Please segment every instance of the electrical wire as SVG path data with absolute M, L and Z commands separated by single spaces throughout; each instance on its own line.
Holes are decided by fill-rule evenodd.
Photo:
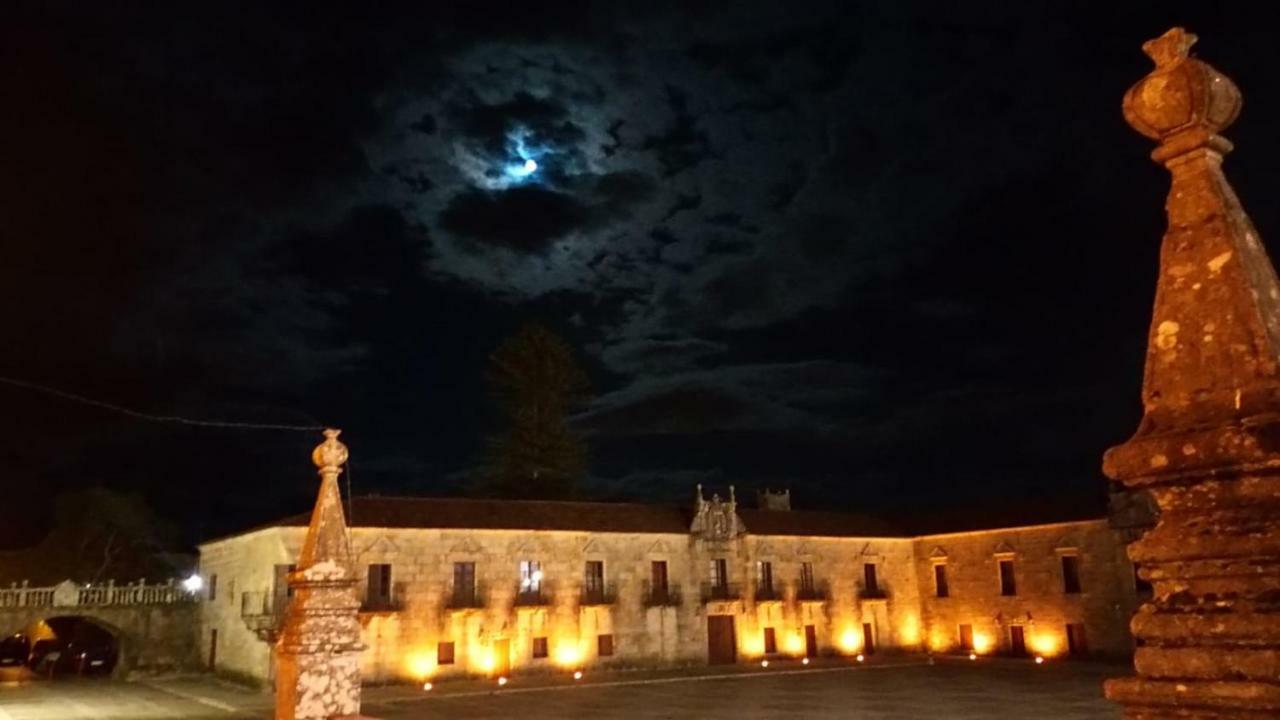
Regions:
M 320 425 L 296 425 L 272 423 L 255 423 L 220 420 L 195 419 L 174 415 L 158 415 L 147 413 L 32 382 L 0 376 L 0 383 L 57 397 L 66 400 L 122 414 L 136 419 L 152 422 L 174 424 L 198 427 L 317 432 L 325 428 Z

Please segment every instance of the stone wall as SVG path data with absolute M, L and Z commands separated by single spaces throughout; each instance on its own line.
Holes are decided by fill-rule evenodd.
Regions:
M 930 648 L 939 652 L 969 652 L 960 646 L 960 624 L 971 626 L 977 652 L 1009 652 L 1011 627 L 1021 627 L 1029 652 L 1049 656 L 1068 653 L 1067 623 L 1079 623 L 1085 625 L 1085 653 L 1123 656 L 1133 652 L 1127 623 L 1137 604 L 1132 567 L 1119 534 L 1109 528 L 1105 520 L 926 536 L 915 540 L 916 569 L 919 580 L 922 618 Z M 1080 593 L 1065 593 L 1062 556 L 1078 557 Z M 1013 560 L 1016 595 L 1002 596 L 997 560 Z M 934 565 L 945 564 L 949 597 L 937 598 Z
M 130 674 L 187 670 L 199 667 L 196 655 L 196 633 L 201 617 L 199 604 L 190 602 L 161 604 L 94 607 L 0 607 L 0 633 L 7 634 L 22 632 L 30 637 L 41 637 L 40 622 L 55 617 L 77 616 L 91 619 L 98 625 L 110 631 L 116 637 L 119 654 L 115 675 L 123 677 Z

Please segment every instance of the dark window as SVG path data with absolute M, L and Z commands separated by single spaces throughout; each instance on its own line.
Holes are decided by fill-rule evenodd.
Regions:
M 584 592 L 589 602 L 599 602 L 603 601 L 604 595 L 604 565 L 603 561 L 587 561 L 585 565 L 584 588 Z
M 391 579 L 391 564 L 369 564 L 367 570 L 366 606 L 373 607 L 384 607 L 390 605 L 392 592 Z
M 653 561 L 651 564 L 651 598 L 661 600 L 667 598 L 668 594 L 668 570 L 666 561 Z
M 1064 593 L 1071 594 L 1077 594 L 1081 592 L 1081 585 L 1079 571 L 1079 557 L 1072 555 L 1063 555 L 1061 558 L 1062 565 L 1063 583 Z
M 947 574 L 947 569 L 945 564 L 934 564 L 935 595 L 939 598 L 945 598 L 949 597 L 949 588 Z
M 777 654 L 776 633 L 775 628 L 771 627 L 766 627 L 763 632 L 764 646 L 764 652 L 767 654 Z
M 532 645 L 532 658 L 546 658 L 548 655 L 548 641 L 546 637 L 534 637 Z
M 437 665 L 452 665 L 455 661 L 455 646 L 454 642 L 439 642 L 437 649 Z
M 612 656 L 614 652 L 613 634 L 603 634 L 598 636 L 598 655 L 603 657 L 608 656 Z
M 1068 650 L 1071 655 L 1082 655 L 1087 654 L 1088 650 L 1085 628 L 1085 624 L 1075 623 L 1071 623 L 1066 626 L 1067 634 Z
M 211 602 L 216 600 L 217 592 L 217 585 L 218 577 L 216 573 L 209 575 L 208 592 L 208 600 Z
M 288 575 L 296 570 L 296 564 L 276 564 L 274 568 L 274 582 L 271 609 L 277 612 L 283 611 L 294 594 L 294 589 L 288 584 Z
M 728 584 L 727 560 L 723 558 L 718 558 L 710 560 L 711 568 L 711 580 L 713 587 L 720 589 L 726 588 Z
M 1014 561 L 1010 559 L 1002 559 L 998 561 L 1000 586 L 1000 594 L 1004 596 L 1012 596 L 1016 595 L 1016 584 L 1014 570 Z
M 773 588 L 773 582 L 772 563 L 768 561 L 762 561 L 757 563 L 757 580 L 759 589 L 766 592 L 772 592 Z
M 453 596 L 455 604 L 461 606 L 469 606 L 474 605 L 476 598 L 475 562 L 454 562 Z
M 974 651 L 972 627 L 970 624 L 959 624 L 959 635 L 961 648 L 968 653 Z
M 811 562 L 804 562 L 801 564 L 800 583 L 800 591 L 806 593 L 812 593 L 815 587 L 814 578 L 813 567 Z
M 864 587 L 865 593 L 869 596 L 874 596 L 879 594 L 877 568 L 875 563 L 864 563 Z
M 877 648 L 875 642 L 874 629 L 872 623 L 863 623 L 863 652 L 868 655 L 875 653 Z
M 208 662 L 208 666 L 210 670 L 216 669 L 217 657 L 218 633 L 218 629 L 211 629 L 210 634 L 210 638 Z

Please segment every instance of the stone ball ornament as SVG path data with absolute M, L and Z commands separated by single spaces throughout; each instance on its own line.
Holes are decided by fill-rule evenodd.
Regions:
M 348 459 L 349 454 L 347 446 L 337 439 L 342 430 L 330 428 L 326 428 L 323 432 L 326 439 L 313 450 L 312 456 L 313 464 L 322 471 L 340 469 Z
M 1217 135 L 1237 118 L 1242 106 L 1242 95 L 1232 81 L 1207 63 L 1189 55 L 1197 36 L 1180 28 L 1173 28 L 1159 37 L 1145 42 L 1142 49 L 1155 62 L 1156 68 L 1127 91 L 1122 104 L 1125 119 L 1139 133 L 1161 142 L 1162 146 L 1152 154 L 1157 161 L 1163 161 L 1195 148 L 1209 146 L 1224 153 L 1231 149 L 1230 143 Z

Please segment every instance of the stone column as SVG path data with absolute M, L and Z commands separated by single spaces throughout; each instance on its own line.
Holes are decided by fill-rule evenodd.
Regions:
M 1280 284 L 1256 232 L 1222 172 L 1221 160 L 1233 145 L 1218 134 L 1238 116 L 1242 97 L 1232 81 L 1188 53 L 1196 37 L 1176 28 L 1142 46 L 1157 68 L 1127 92 L 1122 106 L 1128 123 L 1160 144 L 1152 154 L 1172 175 L 1143 390 L 1144 416 L 1134 437 L 1105 453 L 1104 472 L 1130 488 L 1150 491 L 1161 512 L 1156 527 L 1128 548 L 1143 577 L 1154 584 L 1154 594 L 1133 619 L 1136 676 L 1107 682 L 1106 696 L 1122 705 L 1129 720 L 1164 718 L 1280 718 Z
M 338 440 L 339 430 L 326 429 L 324 442 L 315 448 L 312 457 L 322 481 L 296 572 L 288 577 L 294 596 L 288 607 L 276 649 L 277 665 L 275 720 L 331 720 L 359 716 L 361 690 L 359 668 L 361 646 L 355 573 L 352 567 L 348 534 L 337 480 L 349 450 Z

